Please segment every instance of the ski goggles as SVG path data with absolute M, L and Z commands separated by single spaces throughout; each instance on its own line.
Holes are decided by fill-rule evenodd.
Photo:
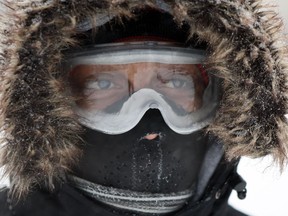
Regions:
M 212 121 L 218 104 L 218 91 L 217 80 L 212 76 L 206 73 L 204 64 L 205 58 L 205 52 L 189 48 L 185 48 L 171 43 L 145 41 L 143 42 L 132 42 L 108 44 L 91 46 L 80 51 L 75 51 L 67 55 L 64 65 L 67 72 L 72 94 L 75 99 L 74 111 L 77 115 L 81 124 L 91 129 L 97 130 L 109 134 L 119 134 L 127 132 L 137 125 L 144 115 L 150 109 L 158 109 L 166 123 L 172 130 L 180 134 L 189 134 L 206 126 Z

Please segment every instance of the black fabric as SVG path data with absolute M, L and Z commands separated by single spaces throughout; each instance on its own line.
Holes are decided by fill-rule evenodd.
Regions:
M 0 194 L 0 215 L 3 216 L 78 216 L 82 215 L 87 216 L 114 216 L 125 215 L 123 214 L 106 210 L 106 207 L 89 199 L 73 188 L 68 185 L 63 185 L 63 187 L 55 193 L 51 194 L 46 191 L 40 190 L 31 193 L 27 199 L 16 204 L 17 205 L 12 205 L 7 198 L 7 190 L 2 191 Z M 226 216 L 245 216 L 245 215 L 235 210 L 226 203 L 230 193 L 230 190 L 226 195 L 226 196 L 218 200 L 214 198 L 205 201 L 198 205 L 198 207 L 188 208 L 176 213 L 170 214 L 177 216 Z
M 116 19 L 112 19 L 111 21 L 97 29 L 97 34 L 95 34 L 95 37 L 91 38 L 91 34 L 94 35 L 92 30 L 87 31 L 86 34 L 81 35 L 78 37 L 82 40 L 82 45 L 99 44 L 115 42 L 120 42 L 124 38 L 136 38 L 140 39 L 142 37 L 148 36 L 157 38 L 163 40 L 180 42 L 188 46 L 200 49 L 206 49 L 208 44 L 203 41 L 200 41 L 197 35 L 189 36 L 189 30 L 190 28 L 188 24 L 184 22 L 181 26 L 177 25 L 174 19 L 174 17 L 169 14 L 165 13 L 160 13 L 159 11 L 150 9 L 152 10 L 135 10 L 134 13 L 136 15 L 135 19 L 126 20 L 125 18 L 120 22 Z
M 75 172 L 75 175 L 92 182 L 105 186 L 109 186 L 122 189 L 128 189 L 134 191 L 154 193 L 165 193 L 180 192 L 191 188 L 196 184 L 197 178 L 208 144 L 208 137 L 204 135 L 204 131 L 198 131 L 188 135 L 180 135 L 171 130 L 166 124 L 158 110 L 149 110 L 135 128 L 123 134 L 111 136 L 103 133 L 87 129 L 84 138 L 86 144 L 83 150 L 83 156 L 78 164 L 78 168 Z M 143 139 L 143 137 L 150 133 L 156 133 L 160 135 L 157 138 L 152 140 Z

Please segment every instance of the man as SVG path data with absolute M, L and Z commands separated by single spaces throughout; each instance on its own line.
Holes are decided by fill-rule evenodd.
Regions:
M 239 157 L 245 155 L 256 157 L 271 154 L 281 165 L 286 159 L 286 90 L 286 72 L 281 47 L 277 47 L 277 30 L 280 25 L 270 11 L 264 11 L 258 1 L 106 1 L 26 1 L 14 3 L 6 2 L 7 12 L 1 23 L 2 44 L 1 75 L 1 104 L 2 128 L 4 136 L 1 159 L 11 183 L 10 190 L 4 190 L 1 195 L 1 215 L 177 215 L 243 215 L 226 204 L 232 189 L 237 190 L 239 198 L 246 198 L 246 184 L 236 172 Z

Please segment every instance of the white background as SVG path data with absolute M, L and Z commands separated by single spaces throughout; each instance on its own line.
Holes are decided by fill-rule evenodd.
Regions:
M 251 216 L 288 216 L 288 169 L 284 170 L 284 172 L 280 176 L 279 169 L 274 166 L 270 166 L 272 161 L 270 157 L 267 157 L 263 159 L 257 159 L 252 160 L 247 158 L 242 158 L 240 165 L 238 168 L 238 173 L 246 180 L 247 184 L 247 197 L 243 200 L 239 200 L 235 191 L 231 196 L 229 201 L 232 206 L 241 211 Z
M 231 197 L 229 201 L 231 205 L 245 213 L 251 216 L 288 216 L 288 166 L 284 171 L 281 176 L 278 168 L 271 164 L 271 158 L 267 157 L 266 158 L 254 160 L 247 158 L 242 158 L 238 170 L 241 176 L 246 180 L 247 184 L 247 196 L 245 200 L 239 200 L 235 192 L 233 192 Z M 266 0 L 267 2 L 275 4 L 278 7 L 274 8 L 280 13 L 280 15 L 284 18 L 286 26 L 286 31 L 287 33 L 288 19 L 288 0 L 274 0 L 272 1 Z M 2 183 L 0 180 L 0 185 L 7 184 L 7 180 L 2 180 Z

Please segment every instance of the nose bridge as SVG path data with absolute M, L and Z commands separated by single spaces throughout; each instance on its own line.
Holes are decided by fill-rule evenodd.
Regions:
M 132 88 L 133 92 L 135 92 L 141 89 L 145 88 L 149 88 L 151 87 L 151 83 L 153 76 L 154 73 L 152 68 L 150 64 L 148 63 L 136 63 L 138 64 L 134 64 L 131 66 L 131 70 L 129 70 L 129 81 Z

